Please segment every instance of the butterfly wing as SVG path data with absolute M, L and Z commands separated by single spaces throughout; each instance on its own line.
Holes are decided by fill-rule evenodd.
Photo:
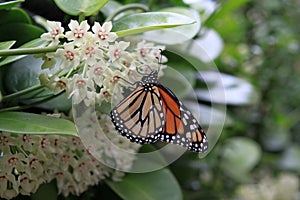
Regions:
M 171 90 L 167 88 L 162 85 L 158 84 L 158 88 L 161 98 L 163 110 L 165 118 L 165 125 L 162 133 L 160 137 L 162 141 L 168 142 L 180 145 L 188 148 L 189 150 L 197 152 L 205 152 L 208 148 L 208 143 L 207 138 L 203 130 L 195 118 L 192 114 L 177 98 L 171 91 Z
M 162 104 L 158 88 L 155 84 L 147 85 L 148 86 L 142 85 L 138 86 L 130 95 L 119 103 L 111 112 L 111 118 L 113 123 L 120 134 L 126 137 L 131 141 L 143 144 L 146 143 L 152 143 L 159 139 L 159 134 L 163 129 L 165 122 L 163 113 Z

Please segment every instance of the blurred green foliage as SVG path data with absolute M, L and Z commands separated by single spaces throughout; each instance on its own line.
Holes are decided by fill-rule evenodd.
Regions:
M 298 21 L 300 14 L 298 7 L 299 1 L 292 0 L 282 1 L 278 0 L 274 1 L 263 0 L 259 1 L 253 0 L 233 11 L 215 19 L 210 26 L 216 29 L 225 42 L 222 54 L 216 61 L 219 70 L 245 79 L 254 84 L 260 95 L 260 99 L 255 105 L 247 106 L 229 106 L 226 114 L 233 118 L 233 125 L 225 128 L 214 150 L 204 159 L 199 162 L 203 167 L 198 169 L 198 173 L 194 173 L 190 179 L 189 184 L 186 188 L 187 199 L 230 199 L 237 195 L 244 196 L 237 192 L 240 188 L 244 188 L 252 183 L 257 183 L 256 188 L 253 193 L 258 192 L 260 183 L 265 184 L 264 180 L 273 177 L 271 183 L 276 184 L 277 178 L 284 174 L 288 174 L 296 180 L 296 190 L 286 189 L 285 194 L 292 193 L 289 197 L 281 192 L 281 197 L 263 198 L 260 199 L 280 199 L 283 195 L 287 199 L 299 199 L 299 183 L 298 179 L 300 158 L 299 154 L 300 126 L 299 97 L 300 76 L 299 36 L 300 26 Z M 237 153 L 225 154 L 230 143 L 238 137 L 247 138 L 256 143 L 262 151 L 261 157 L 257 161 L 254 168 L 248 171 L 250 179 L 240 179 L 228 172 L 237 172 L 243 162 L 232 164 L 230 170 L 223 167 L 225 159 L 236 159 L 245 149 L 237 149 L 232 146 L 232 151 Z M 250 150 L 244 155 L 246 159 L 251 159 L 253 156 Z M 246 199 L 257 199 L 249 193 Z M 179 160 L 174 166 L 181 165 Z M 219 1 L 221 4 L 228 1 Z M 265 193 L 271 192 L 266 189 Z

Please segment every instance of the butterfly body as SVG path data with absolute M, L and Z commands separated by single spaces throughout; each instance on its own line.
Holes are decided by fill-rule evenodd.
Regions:
M 159 140 L 180 145 L 185 147 L 192 151 L 199 152 L 203 152 L 207 150 L 208 146 L 207 138 L 204 132 L 190 111 L 176 97 L 171 90 L 158 83 L 158 71 L 153 71 L 148 75 L 144 76 L 141 81 L 137 82 L 137 87 L 111 111 L 111 119 L 117 131 L 122 135 L 128 138 L 130 141 L 142 144 L 149 143 L 153 143 Z

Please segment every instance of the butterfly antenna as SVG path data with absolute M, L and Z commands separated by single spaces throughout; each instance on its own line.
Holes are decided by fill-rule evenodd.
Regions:
M 141 71 L 140 70 L 137 66 L 136 68 L 136 70 L 140 75 L 144 76 L 149 74 L 144 73 Z M 152 72 L 153 71 L 149 65 L 144 65 Z
M 160 56 L 156 59 L 158 59 L 158 73 L 159 73 L 162 63 L 162 57 L 163 55 L 162 54 L 163 50 L 161 49 L 159 49 L 160 53 Z
M 132 87 L 135 87 L 133 86 L 137 83 L 133 83 L 129 81 L 122 77 L 118 76 L 117 78 L 125 82 Z

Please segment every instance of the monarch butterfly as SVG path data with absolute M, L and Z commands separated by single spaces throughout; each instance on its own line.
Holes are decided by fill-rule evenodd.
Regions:
M 136 82 L 136 88 L 112 110 L 110 114 L 112 122 L 119 133 L 127 138 L 132 142 L 141 143 L 139 144 L 153 143 L 159 140 L 180 145 L 187 148 L 188 150 L 196 152 L 205 152 L 208 148 L 208 140 L 203 130 L 193 115 L 177 98 L 171 90 L 158 83 L 158 71 L 153 71 L 148 75 L 144 75 L 141 81 Z

